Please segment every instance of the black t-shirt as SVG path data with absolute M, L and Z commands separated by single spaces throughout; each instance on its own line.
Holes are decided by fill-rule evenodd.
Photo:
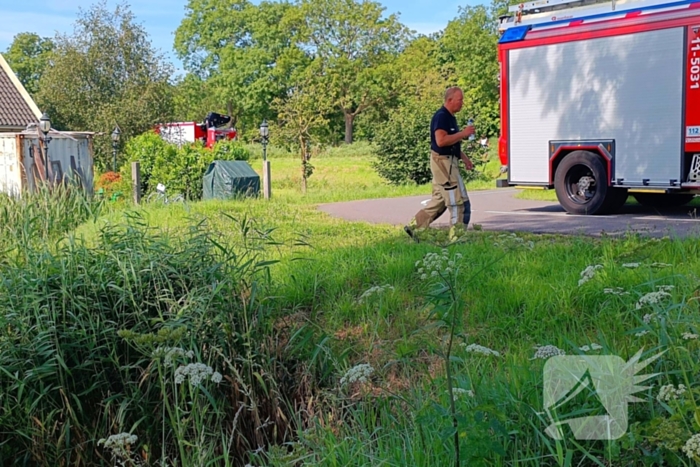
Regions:
M 436 152 L 439 154 L 448 156 L 450 155 L 459 157 L 461 153 L 461 142 L 458 142 L 450 146 L 440 147 L 437 144 L 435 136 L 435 131 L 439 129 L 446 131 L 447 135 L 452 135 L 460 131 L 457 122 L 456 117 L 453 115 L 443 106 L 435 113 L 431 121 L 430 129 L 431 137 L 431 150 Z

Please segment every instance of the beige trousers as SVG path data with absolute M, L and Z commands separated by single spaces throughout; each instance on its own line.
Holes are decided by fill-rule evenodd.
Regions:
M 426 228 L 447 210 L 449 211 L 451 225 L 463 224 L 467 226 L 471 216 L 471 206 L 467 191 L 459 170 L 459 157 L 445 157 L 431 151 L 430 162 L 432 177 L 432 196 L 427 205 L 416 214 L 411 224 L 418 228 Z

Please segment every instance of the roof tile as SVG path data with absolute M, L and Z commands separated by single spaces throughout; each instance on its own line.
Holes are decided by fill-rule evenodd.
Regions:
M 37 121 L 36 117 L 29 106 L 2 67 L 0 67 L 0 127 L 14 127 L 25 128 L 28 123 Z

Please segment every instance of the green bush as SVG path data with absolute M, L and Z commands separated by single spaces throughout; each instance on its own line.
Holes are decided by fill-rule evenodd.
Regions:
M 420 184 L 429 183 L 432 177 L 430 169 L 430 122 L 437 108 L 421 103 L 410 103 L 399 108 L 385 124 L 381 126 L 374 141 L 377 147 L 377 158 L 372 165 L 379 175 L 393 184 L 413 183 Z M 489 157 L 488 150 L 479 146 L 478 138 L 473 141 L 463 141 L 462 150 L 473 162 L 475 170 L 467 172 L 460 162 L 460 171 L 465 182 L 479 179 L 488 178 L 482 170 Z M 458 115 L 460 127 L 466 126 L 466 115 Z M 480 126 L 477 121 L 476 127 L 478 134 Z
M 372 164 L 379 175 L 393 184 L 400 184 L 410 182 L 421 184 L 430 182 L 431 176 L 429 161 L 430 133 L 429 123 L 436 109 L 424 104 L 416 103 L 399 108 L 379 129 L 375 138 L 375 143 L 377 147 L 377 160 Z
M 242 144 L 236 141 L 224 140 L 216 143 L 212 149 L 206 149 L 201 142 L 184 145 L 180 147 L 166 142 L 153 132 L 148 132 L 130 140 L 125 149 L 129 162 L 140 161 L 142 194 L 153 192 L 158 183 L 165 185 L 169 194 L 181 193 L 189 200 L 197 200 L 202 198 L 202 180 L 207 168 L 215 160 L 239 160 L 248 161 L 251 156 L 250 151 Z M 130 178 L 130 163 L 122 169 Z

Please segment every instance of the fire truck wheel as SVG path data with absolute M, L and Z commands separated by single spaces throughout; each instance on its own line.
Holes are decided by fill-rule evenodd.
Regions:
M 565 156 L 557 169 L 554 182 L 557 198 L 566 211 L 573 214 L 586 215 L 602 214 L 608 197 L 608 189 L 606 170 L 601 157 L 596 154 L 586 151 L 575 151 Z
M 641 205 L 649 207 L 657 207 L 661 208 L 668 207 L 678 207 L 686 204 L 693 200 L 694 196 L 693 194 L 671 194 L 649 193 L 636 193 L 632 195 Z

